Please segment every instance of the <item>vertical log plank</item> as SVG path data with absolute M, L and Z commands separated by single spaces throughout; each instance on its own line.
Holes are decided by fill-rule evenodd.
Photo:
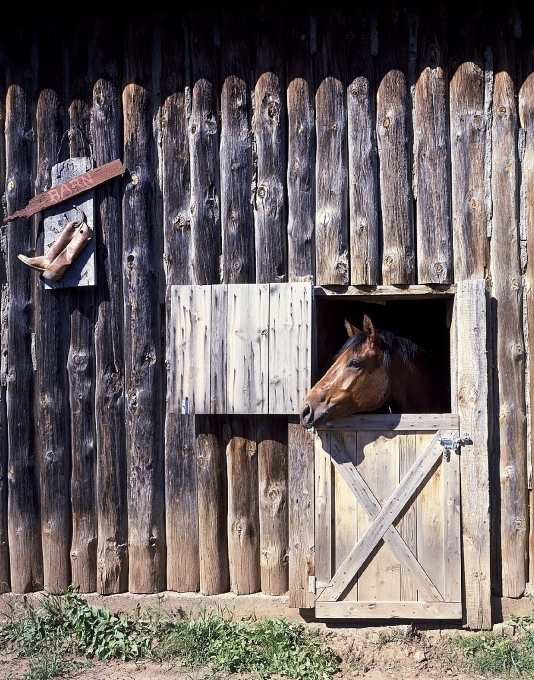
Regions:
M 414 167 L 416 202 L 417 245 L 418 284 L 453 282 L 452 237 L 449 215 L 450 198 L 449 191 L 449 144 L 447 106 L 447 51 L 445 13 L 443 2 L 436 6 L 421 7 L 419 13 L 417 75 L 414 92 Z
M 288 589 L 288 559 L 289 547 L 288 524 L 288 441 L 287 418 L 260 417 L 258 421 L 257 435 L 258 449 L 259 507 L 261 590 L 264 594 L 277 595 L 285 594 Z
M 401 7 L 389 3 L 380 8 L 379 17 L 378 87 L 377 94 L 377 131 L 380 172 L 380 188 L 383 237 L 382 275 L 384 285 L 412 284 L 416 281 L 415 258 L 415 248 L 411 183 L 410 100 L 407 75 L 408 67 L 408 34 L 405 16 Z
M 195 420 L 193 415 L 183 415 L 171 402 L 171 374 L 174 369 L 172 360 L 171 315 L 171 286 L 175 284 L 189 284 L 192 280 L 191 264 L 194 236 L 192 225 L 195 218 L 191 211 L 195 198 L 191 198 L 191 163 L 188 139 L 188 111 L 186 74 L 187 70 L 186 37 L 180 19 L 165 21 L 162 38 L 162 137 L 161 141 L 164 241 L 164 257 L 166 265 L 166 348 L 167 394 L 165 424 L 165 501 L 167 557 L 167 588 L 180 592 L 197 591 L 199 586 L 198 521 L 195 439 Z
M 96 457 L 94 407 L 95 352 L 94 343 L 95 315 L 95 293 L 92 289 L 82 288 L 70 291 L 70 309 L 71 335 L 67 369 L 69 381 L 69 400 L 71 412 L 71 432 L 72 466 L 71 489 L 72 521 L 71 566 L 72 582 L 79 585 L 81 592 L 95 592 L 97 582 L 96 559 L 97 544 L 96 493 Z M 92 97 L 89 69 L 89 51 L 90 47 L 87 22 L 82 21 L 77 24 L 68 38 L 68 46 L 70 119 L 69 148 L 71 158 L 91 156 L 90 117 Z M 93 239 L 96 234 L 92 223 Z M 87 170 L 93 166 L 89 160 Z M 68 176 L 63 176 L 60 181 L 65 181 Z
M 52 590 L 64 589 L 71 583 L 70 552 L 72 524 L 70 502 L 71 455 L 68 398 L 69 391 L 67 371 L 70 329 L 68 316 L 69 304 L 69 292 L 46 290 L 43 281 L 39 279 L 36 283 L 36 353 L 38 395 L 37 406 L 39 446 L 41 462 L 41 514 L 44 578 L 45 586 Z M 40 92 L 36 110 L 37 142 L 37 161 L 36 194 L 51 187 L 51 168 L 57 162 L 66 123 L 63 112 L 62 54 L 57 26 L 45 22 L 40 26 L 39 39 L 40 54 L 39 85 Z M 38 247 L 43 248 L 42 228 L 40 226 Z
M 479 21 L 474 14 L 459 12 L 454 19 L 449 16 L 449 50 L 451 70 L 450 93 L 451 189 L 452 222 L 454 253 L 454 281 L 484 278 L 489 265 L 487 241 L 484 176 L 486 125 L 484 110 L 484 79 L 483 60 L 480 47 Z
M 260 567 L 260 553 L 258 479 L 257 422 L 257 418 L 250 416 L 242 417 L 234 416 L 229 425 L 229 440 L 227 446 L 228 494 L 228 548 L 231 590 L 237 595 L 254 593 L 261 589 Z
M 413 554 L 417 557 L 417 499 L 415 499 L 404 512 L 399 522 L 399 533 Z M 405 432 L 399 441 L 399 479 L 402 480 L 413 464 L 416 459 L 416 451 L 417 437 L 416 433 Z M 417 588 L 401 564 L 400 573 L 400 601 L 415 601 L 417 598 Z
M 97 458 L 96 481 L 97 522 L 97 591 L 101 594 L 113 594 L 128 590 L 128 546 L 126 469 L 123 323 L 123 301 L 121 267 L 121 182 L 117 180 L 97 188 L 95 192 L 95 212 L 96 264 L 98 275 L 96 295 L 95 356 L 95 415 Z M 100 166 L 120 157 L 119 102 L 118 85 L 120 81 L 119 58 L 121 51 L 122 34 L 111 20 L 98 20 L 94 26 L 95 78 L 91 116 L 91 134 L 96 165 Z
M 126 444 L 129 483 L 128 491 L 129 587 L 130 592 L 155 592 L 165 588 L 165 552 L 161 415 L 160 326 L 159 284 L 160 241 L 156 230 L 155 198 L 154 194 L 155 154 L 152 121 L 154 109 L 152 75 L 152 33 L 139 22 L 132 19 L 128 23 L 125 36 L 126 54 L 126 86 L 123 91 L 124 125 L 124 164 L 130 171 L 123 198 L 123 266 L 125 379 L 126 391 Z
M 256 52 L 253 125 L 256 175 L 253 192 L 255 234 L 256 282 L 261 283 L 281 282 L 287 280 L 286 269 L 285 197 L 284 186 L 285 152 L 284 148 L 286 111 L 282 94 L 284 86 L 283 35 L 281 14 L 273 6 L 267 5 L 259 9 L 254 18 L 255 54 Z
M 347 199 L 346 135 L 345 66 L 344 13 L 338 9 L 321 12 L 319 19 L 317 63 L 318 77 L 316 96 L 316 124 L 317 146 L 316 175 L 316 280 L 318 285 L 347 285 L 350 280 L 348 244 Z
M 351 285 L 374 285 L 380 283 L 379 220 L 379 206 L 375 100 L 375 86 L 374 66 L 371 55 L 370 20 L 370 12 L 368 8 L 357 7 L 351 10 L 349 21 L 351 39 L 348 45 L 347 111 L 348 115 L 348 170 L 350 221 L 350 245 Z
M 492 167 L 491 188 L 493 209 L 490 253 L 492 288 L 491 318 L 492 336 L 495 361 L 493 415 L 499 418 L 494 430 L 495 454 L 492 476 L 495 484 L 500 484 L 500 511 L 502 594 L 506 597 L 519 597 L 524 591 L 528 577 L 528 506 L 524 385 L 524 349 L 522 329 L 522 283 L 520 263 L 517 203 L 518 180 L 517 157 L 517 142 L 518 128 L 515 98 L 514 68 L 515 56 L 513 37 L 502 24 L 506 17 L 502 16 L 496 30 L 494 56 L 495 73 L 492 132 Z
M 490 561 L 491 540 L 490 533 L 489 466 L 488 453 L 489 445 L 487 364 L 486 345 L 486 301 L 485 280 L 470 280 L 458 283 L 456 302 L 456 319 L 458 330 L 458 409 L 461 431 L 469 433 L 473 445 L 463 447 L 460 461 L 461 471 L 462 525 L 466 620 L 467 625 L 473 629 L 487 629 L 492 627 Z
M 253 282 L 255 278 L 253 220 L 250 198 L 252 179 L 252 159 L 250 82 L 250 61 L 248 40 L 249 30 L 248 14 L 244 9 L 233 11 L 226 8 L 222 14 L 221 37 L 221 66 L 222 78 L 221 115 L 222 123 L 220 149 L 222 253 L 222 281 L 229 284 Z
M 8 443 L 8 534 L 9 538 L 11 589 L 18 594 L 43 587 L 43 567 L 40 529 L 39 480 L 36 465 L 34 415 L 27 405 L 33 400 L 35 387 L 32 357 L 32 271 L 22 266 L 16 256 L 20 253 L 29 254 L 31 246 L 31 226 L 28 220 L 18 219 L 7 228 L 7 314 L 8 336 L 6 370 L 6 396 Z M 6 85 L 6 207 L 8 215 L 24 207 L 32 196 L 33 146 L 32 105 L 34 85 L 31 67 L 32 32 L 15 25 L 6 37 Z
M 315 245 L 314 240 L 315 210 L 315 129 L 313 95 L 313 75 L 310 51 L 309 20 L 307 16 L 291 13 L 286 23 L 287 110 L 288 122 L 288 154 L 287 177 L 288 207 L 288 271 L 289 281 L 314 280 Z
M 312 434 L 300 425 L 297 417 L 290 417 L 288 427 L 288 497 L 289 519 L 289 591 L 288 606 L 296 608 L 314 608 L 315 593 L 309 591 L 309 576 L 315 576 L 315 543 L 314 520 L 315 508 L 314 491 L 314 447 Z

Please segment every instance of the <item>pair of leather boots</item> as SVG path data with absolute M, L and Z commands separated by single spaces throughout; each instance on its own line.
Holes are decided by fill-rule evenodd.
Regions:
M 28 257 L 19 253 L 18 258 L 28 266 L 40 272 L 45 279 L 56 282 L 60 280 L 69 266 L 83 250 L 90 239 L 90 230 L 86 222 L 86 214 L 76 206 L 72 206 L 81 214 L 81 219 L 70 221 L 44 256 Z

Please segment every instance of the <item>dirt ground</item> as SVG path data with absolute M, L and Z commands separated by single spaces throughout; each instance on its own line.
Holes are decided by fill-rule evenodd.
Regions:
M 479 677 L 459 668 L 460 659 L 451 658 L 450 648 L 445 644 L 445 637 L 453 635 L 473 635 L 458 625 L 433 623 L 416 625 L 407 624 L 395 625 L 390 624 L 367 626 L 361 624 L 349 625 L 345 622 L 326 622 L 307 621 L 308 625 L 319 630 L 339 658 L 339 672 L 335 677 L 350 680 L 357 678 L 368 680 L 397 680 L 450 678 L 454 680 L 469 680 Z M 231 594 L 209 598 L 194 594 L 184 596 L 168 592 L 164 597 L 164 606 L 192 611 L 205 607 L 232 612 L 235 619 L 282 616 L 287 619 L 304 621 L 298 610 L 287 609 L 286 598 L 258 595 L 237 597 Z M 84 680 L 194 680 L 246 678 L 251 676 L 216 674 L 208 669 L 192 671 L 169 664 L 158 664 L 144 661 L 139 663 L 114 661 L 105 663 L 95 662 L 77 672 L 74 677 Z M 89 604 L 106 607 L 113 612 L 129 612 L 139 603 L 141 607 L 157 605 L 156 596 L 138 595 L 120 595 L 103 597 L 95 595 L 85 596 Z M 495 628 L 511 634 L 513 629 L 506 625 L 510 613 L 523 614 L 532 612 L 532 600 L 523 598 L 519 600 L 498 601 L 495 605 Z M 0 649 L 0 680 L 20 680 L 28 669 L 28 661 L 3 656 Z M 0 607 L 3 599 L 9 597 L 0 595 Z

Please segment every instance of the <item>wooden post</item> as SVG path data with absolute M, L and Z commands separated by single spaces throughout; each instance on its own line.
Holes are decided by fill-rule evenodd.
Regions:
M 493 208 L 491 246 L 491 325 L 495 367 L 494 378 L 493 432 L 492 441 L 494 453 L 492 471 L 493 484 L 500 487 L 494 518 L 500 516 L 500 559 L 502 571 L 502 595 L 506 597 L 518 597 L 523 594 L 528 578 L 528 491 L 527 487 L 524 373 L 524 346 L 522 324 L 522 274 L 520 264 L 517 201 L 518 189 L 517 144 L 518 128 L 514 76 L 515 53 L 512 34 L 500 23 L 496 30 L 494 58 L 495 81 L 492 114 L 492 159 L 491 191 Z
M 380 283 L 379 217 L 378 176 L 375 121 L 375 80 L 372 56 L 370 10 L 357 7 L 351 11 L 349 22 L 352 39 L 348 44 L 347 108 L 348 112 L 348 164 L 349 188 L 351 285 L 374 285 Z
M 163 495 L 161 359 L 159 279 L 160 275 L 161 244 L 156 231 L 155 188 L 153 180 L 155 173 L 155 143 L 152 124 L 155 103 L 152 82 L 152 32 L 133 19 L 127 25 L 125 37 L 126 57 L 126 86 L 123 91 L 124 125 L 124 163 L 131 171 L 124 190 L 123 208 L 124 343 L 126 402 L 126 447 L 129 479 L 128 498 L 129 586 L 131 592 L 154 592 L 165 588 L 165 545 Z
M 116 180 L 97 188 L 95 195 L 96 264 L 98 275 L 96 296 L 95 355 L 95 417 L 97 458 L 96 481 L 97 523 L 97 591 L 101 594 L 113 594 L 128 590 L 128 536 L 127 519 L 124 387 L 123 309 L 121 266 L 122 241 L 121 236 L 121 180 Z M 96 165 L 100 166 L 119 157 L 119 111 L 118 88 L 120 73 L 117 66 L 123 34 L 113 22 L 99 20 L 95 26 L 95 54 L 97 58 L 94 67 L 96 82 L 93 88 L 93 99 L 91 115 L 91 134 Z
M 301 426 L 296 417 L 291 417 L 289 421 L 288 438 L 289 480 L 288 489 L 289 523 L 289 607 L 302 608 L 313 608 L 315 603 L 315 592 L 310 592 L 309 577 L 315 575 L 315 520 L 314 477 L 314 447 L 312 434 Z
M 318 22 L 317 51 L 318 79 L 316 95 L 316 124 L 317 146 L 316 175 L 316 280 L 319 285 L 345 285 L 350 282 L 349 257 L 348 248 L 346 138 L 345 63 L 344 16 L 341 10 L 332 8 L 321 13 Z
M 170 330 L 171 285 L 191 283 L 191 260 L 195 240 L 200 238 L 197 232 L 198 215 L 205 217 L 202 203 L 190 194 L 190 147 L 188 143 L 188 114 L 185 89 L 187 62 L 184 29 L 178 21 L 166 24 L 163 31 L 162 94 L 162 165 L 164 244 L 166 268 L 166 311 L 167 381 L 174 368 L 169 362 L 171 337 Z M 167 547 L 167 589 L 182 592 L 198 591 L 199 586 L 198 515 L 194 416 L 181 414 L 167 399 L 165 426 L 165 500 Z M 203 276 L 200 259 L 193 259 L 193 270 Z M 211 242 L 204 231 L 205 247 L 211 251 Z M 169 395 L 169 383 L 167 382 L 167 398 Z
M 458 336 L 458 405 L 461 433 L 467 432 L 473 444 L 462 447 L 461 455 L 462 525 L 466 624 L 473 629 L 492 629 L 491 606 L 491 586 L 490 563 L 491 544 L 490 525 L 488 387 L 487 383 L 488 369 L 486 353 L 486 293 L 484 280 L 459 281 L 456 299 L 456 320 Z
M 380 8 L 378 20 L 380 41 L 378 54 L 377 129 L 380 175 L 380 187 L 383 239 L 382 276 L 384 285 L 415 284 L 415 250 L 411 180 L 411 118 L 410 114 L 411 106 L 408 87 L 408 33 L 405 15 L 386 6 Z
M 70 330 L 68 316 L 69 292 L 46 290 L 42 280 L 37 280 L 36 285 L 36 354 L 38 397 L 37 404 L 39 447 L 41 462 L 41 516 L 45 586 L 52 590 L 65 589 L 71 582 L 70 557 L 71 530 L 70 495 L 70 469 L 71 457 L 69 424 L 67 367 Z M 60 86 L 57 80 L 61 72 L 58 52 L 43 60 L 40 72 L 42 87 L 37 105 L 37 165 L 36 192 L 40 193 L 50 187 L 51 173 L 61 142 L 65 123 L 61 111 Z
M 254 211 L 256 268 L 256 283 L 266 283 L 287 281 L 286 266 L 286 224 L 284 183 L 285 155 L 285 123 L 286 117 L 285 102 L 282 94 L 284 90 L 283 36 L 281 14 L 263 6 L 256 13 L 254 26 L 256 62 L 254 66 L 255 76 L 253 126 L 256 174 L 252 200 Z
M 315 255 L 314 235 L 315 215 L 315 191 L 314 187 L 315 169 L 315 136 L 312 63 L 310 52 L 310 26 L 308 18 L 296 13 L 290 15 L 286 37 L 287 85 L 288 143 L 287 183 L 288 201 L 288 275 L 290 281 L 314 280 L 315 269 L 314 265 Z
M 418 31 L 417 78 L 414 91 L 414 187 L 416 204 L 418 284 L 453 282 L 452 235 L 449 214 L 449 145 L 447 103 L 447 46 L 445 30 L 446 22 L 444 4 L 439 2 L 437 6 L 421 6 L 418 18 Z M 414 15 L 412 22 L 417 21 Z

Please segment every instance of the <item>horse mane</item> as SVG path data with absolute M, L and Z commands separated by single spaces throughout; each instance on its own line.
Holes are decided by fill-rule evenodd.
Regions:
M 418 364 L 429 358 L 428 353 L 418 345 L 412 341 L 406 338 L 398 336 L 390 331 L 380 330 L 376 329 L 381 341 L 384 367 L 389 367 L 394 355 L 398 356 L 406 367 L 411 370 L 414 370 Z M 341 349 L 334 357 L 334 361 L 349 348 L 354 350 L 358 349 L 364 344 L 368 337 L 364 331 L 359 331 L 347 340 Z

